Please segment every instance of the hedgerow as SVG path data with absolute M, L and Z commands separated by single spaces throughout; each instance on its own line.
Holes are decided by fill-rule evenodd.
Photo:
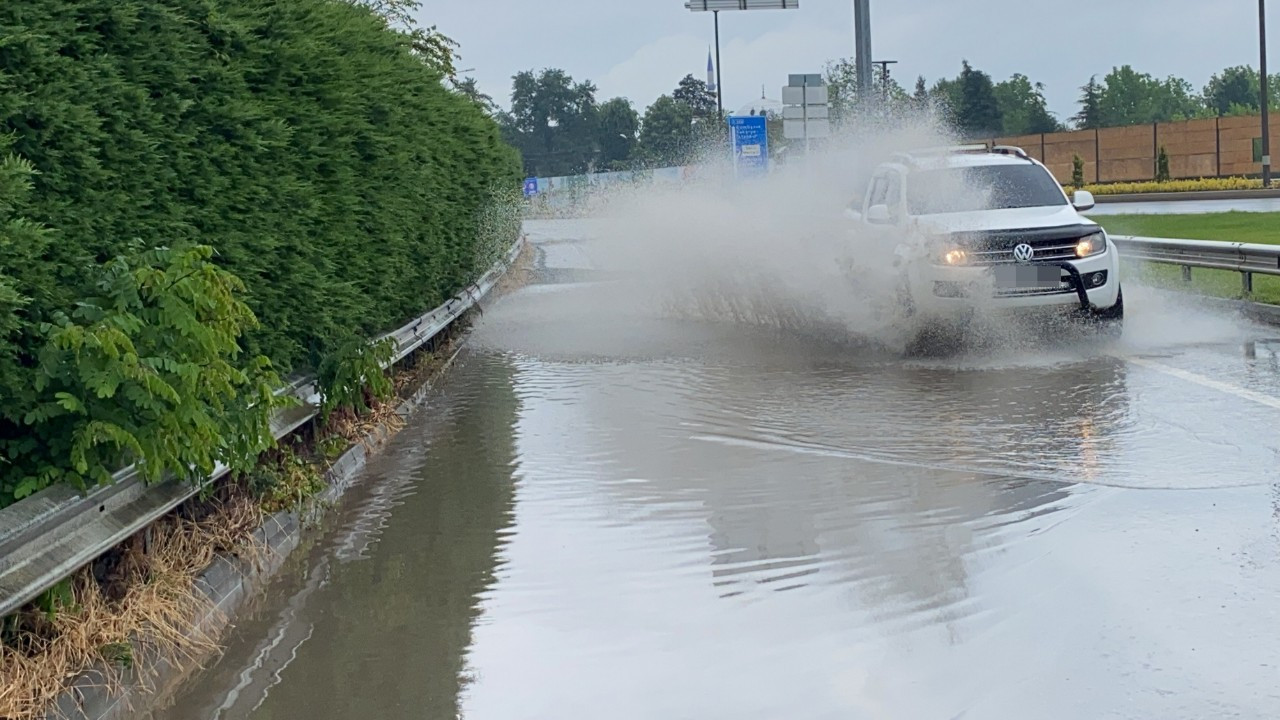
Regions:
M 1097 195 L 1135 194 L 1181 192 L 1249 190 L 1262 189 L 1262 181 L 1256 178 L 1234 177 L 1185 179 L 1157 181 L 1122 182 L 1098 184 L 1085 183 L 1081 188 Z M 1075 189 L 1075 184 L 1063 186 L 1070 192 Z
M 266 387 L 281 373 L 326 367 L 356 339 L 374 336 L 437 304 L 476 278 L 517 230 L 515 214 L 493 212 L 521 177 L 518 153 L 502 143 L 497 125 L 475 103 L 443 86 L 439 72 L 412 51 L 410 40 L 364 8 L 336 0 L 6 0 L 0 3 L 0 506 L 54 481 L 96 482 L 119 461 L 143 459 L 170 472 L 249 456 L 261 449 Z

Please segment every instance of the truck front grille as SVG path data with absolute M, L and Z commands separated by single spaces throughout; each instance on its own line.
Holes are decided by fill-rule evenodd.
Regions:
M 1095 226 L 1074 225 L 1054 228 L 973 232 L 952 234 L 953 240 L 967 251 L 970 263 L 976 265 L 992 265 L 1018 262 L 1014 255 L 1014 249 L 1021 244 L 1028 244 L 1035 251 L 1030 262 L 1059 262 L 1076 259 L 1075 251 L 1079 240 L 1099 231 Z

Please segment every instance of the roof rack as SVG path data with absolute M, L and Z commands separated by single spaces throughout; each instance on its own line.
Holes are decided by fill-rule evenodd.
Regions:
M 1004 145 L 996 145 L 991 148 L 990 152 L 994 153 L 1017 156 L 1022 159 L 1031 160 L 1031 158 L 1027 152 L 1020 147 Z
M 895 157 L 908 158 L 963 153 L 984 153 L 988 151 L 988 146 L 985 144 L 968 144 L 964 145 L 927 147 L 915 149 L 910 151 L 895 153 Z
M 979 144 L 970 144 L 922 148 L 906 152 L 897 152 L 892 155 L 892 160 L 905 164 L 915 164 L 918 159 L 931 156 L 935 157 L 950 154 L 985 154 L 990 153 L 1014 156 L 1029 161 L 1033 161 L 1027 152 L 1020 147 L 1004 145 L 990 145 L 983 143 Z

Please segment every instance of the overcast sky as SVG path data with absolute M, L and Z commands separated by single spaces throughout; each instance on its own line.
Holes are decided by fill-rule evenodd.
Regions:
M 1044 83 L 1051 110 L 1064 120 L 1074 114 L 1079 87 L 1095 72 L 1101 79 L 1112 67 L 1127 64 L 1160 77 L 1178 74 L 1199 89 L 1221 67 L 1258 62 L 1257 2 L 1253 0 L 1078 0 L 987 0 L 979 3 L 950 0 L 872 0 L 873 52 L 875 59 L 899 60 L 891 71 L 908 90 L 922 73 L 931 84 L 939 77 L 956 75 L 964 58 L 999 81 L 1018 71 Z M 659 95 L 670 92 L 686 73 L 705 78 L 706 55 L 714 39 L 711 13 L 689 13 L 682 0 L 426 0 L 420 18 L 460 42 L 461 64 L 503 107 L 509 104 L 510 79 L 517 71 L 559 67 L 578 80 L 591 79 L 598 87 L 598 101 L 625 95 L 641 111 Z M 848 0 L 801 0 L 798 11 L 721 12 L 721 55 L 726 109 L 732 111 L 762 96 L 777 100 L 788 73 L 819 72 L 827 60 L 852 56 L 852 3 Z M 1274 49 L 1280 46 L 1280 9 L 1277 5 L 1269 31 L 1273 68 L 1280 68 Z

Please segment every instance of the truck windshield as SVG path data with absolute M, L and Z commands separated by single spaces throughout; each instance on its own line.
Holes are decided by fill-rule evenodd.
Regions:
M 907 187 L 907 201 L 910 215 L 922 215 L 1000 209 L 1067 205 L 1065 196 L 1050 173 L 1039 166 L 1029 164 L 982 166 L 919 171 L 910 175 Z

